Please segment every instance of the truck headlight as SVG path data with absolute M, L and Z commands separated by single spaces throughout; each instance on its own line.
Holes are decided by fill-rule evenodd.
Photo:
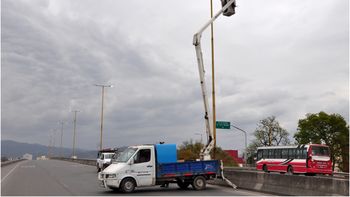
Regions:
M 111 178 L 109 179 L 116 178 L 116 174 L 108 174 L 107 173 L 106 178 Z

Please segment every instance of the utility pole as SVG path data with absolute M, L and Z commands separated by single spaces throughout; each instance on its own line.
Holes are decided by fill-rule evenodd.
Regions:
M 215 89 L 215 78 L 214 59 L 214 25 L 215 24 L 211 23 L 211 46 L 212 64 L 212 98 L 213 116 L 213 130 L 214 142 L 213 155 L 214 160 L 216 156 L 216 108 Z M 212 19 L 213 15 L 213 2 L 214 1 L 210 0 L 210 16 Z
M 76 134 L 76 120 L 77 112 L 80 112 L 77 110 L 75 110 L 71 112 L 74 112 L 74 124 L 73 139 L 73 149 L 72 158 L 75 158 L 75 148 Z
M 52 136 L 50 132 L 49 137 L 49 141 L 48 148 L 48 152 L 47 155 L 49 159 L 51 156 L 51 148 L 52 144 L 51 146 L 52 142 Z
M 52 136 L 53 136 L 53 140 L 52 151 L 52 155 L 54 158 L 55 154 L 55 135 L 56 129 L 53 129 Z
M 61 134 L 60 149 L 60 156 L 63 157 L 63 146 L 62 148 L 63 140 L 63 128 L 64 122 L 62 121 L 58 122 L 61 124 Z
M 108 85 L 96 84 L 94 85 L 102 88 L 102 99 L 101 114 L 101 119 L 100 134 L 100 150 L 102 150 L 103 146 L 102 142 L 103 126 L 103 117 L 104 101 L 104 88 L 107 87 L 113 87 L 113 85 Z

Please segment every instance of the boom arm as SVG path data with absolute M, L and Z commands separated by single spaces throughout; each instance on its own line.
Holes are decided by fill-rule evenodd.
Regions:
M 204 68 L 202 52 L 201 45 L 201 36 L 203 32 L 208 26 L 214 22 L 216 18 L 226 10 L 230 6 L 234 3 L 235 3 L 235 0 L 231 0 L 217 13 L 194 35 L 193 40 L 193 44 L 195 47 L 198 65 L 199 74 L 202 93 L 202 95 L 204 103 L 205 115 L 204 115 L 206 127 L 207 139 L 207 143 L 203 149 L 201 150 L 200 157 L 201 160 L 210 160 L 211 158 L 210 153 L 214 146 L 214 140 L 213 130 L 211 126 L 209 107 L 205 80 L 205 75 L 204 77 L 205 72 Z

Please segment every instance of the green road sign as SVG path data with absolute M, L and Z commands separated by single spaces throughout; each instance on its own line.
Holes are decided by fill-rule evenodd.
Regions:
M 230 129 L 230 124 L 231 126 L 230 122 L 224 121 L 216 121 L 216 128 L 219 129 Z

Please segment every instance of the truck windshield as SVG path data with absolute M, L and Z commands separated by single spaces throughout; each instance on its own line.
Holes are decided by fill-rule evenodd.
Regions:
M 111 159 L 112 158 L 114 154 L 105 154 L 105 159 Z
M 115 162 L 127 162 L 134 153 L 136 152 L 137 148 L 128 148 L 121 153 L 119 155 L 116 159 Z
M 329 151 L 328 147 L 316 146 L 312 146 L 312 155 L 323 156 L 329 156 Z

